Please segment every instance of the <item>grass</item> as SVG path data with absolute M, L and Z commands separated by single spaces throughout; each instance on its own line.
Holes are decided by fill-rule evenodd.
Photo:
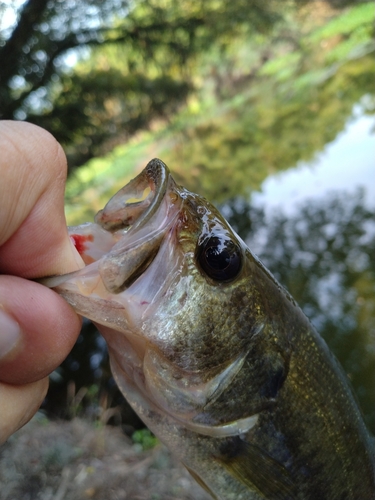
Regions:
M 49 422 L 39 415 L 22 429 L 12 436 L 0 450 L 0 500 L 31 500 L 35 499 L 52 500 L 129 500 L 209 500 L 209 496 L 196 483 L 185 469 L 172 458 L 167 450 L 145 431 L 139 438 L 142 443 L 136 443 L 122 433 L 119 427 L 102 426 L 98 428 L 94 423 L 79 419 L 68 421 Z M 152 448 L 148 447 L 152 440 Z

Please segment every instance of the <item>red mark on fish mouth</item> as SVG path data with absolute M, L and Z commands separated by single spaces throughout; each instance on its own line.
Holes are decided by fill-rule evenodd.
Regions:
M 70 237 L 75 247 L 81 256 L 87 249 L 87 247 L 85 244 L 87 241 L 92 242 L 94 238 L 93 235 L 84 235 L 72 234 L 74 235 L 70 235 Z

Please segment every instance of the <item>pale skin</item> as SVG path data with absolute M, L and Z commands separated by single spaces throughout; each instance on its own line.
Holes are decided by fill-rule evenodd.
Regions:
M 0 121 L 0 444 L 33 416 L 44 399 L 48 386 L 48 376 L 65 358 L 73 346 L 79 334 L 81 323 L 80 318 L 66 302 L 53 291 L 28 279 L 70 272 L 83 267 L 83 262 L 71 242 L 67 232 L 64 214 L 64 192 L 66 177 L 66 160 L 62 148 L 48 132 L 36 126 L 22 122 Z

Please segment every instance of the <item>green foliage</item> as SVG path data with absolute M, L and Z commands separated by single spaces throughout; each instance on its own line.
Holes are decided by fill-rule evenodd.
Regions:
M 302 55 L 299 51 L 294 52 L 289 52 L 279 57 L 273 58 L 266 62 L 259 71 L 259 75 L 274 75 L 279 80 L 285 80 L 294 74 L 299 63 L 301 61 Z
M 80 165 L 94 156 L 105 153 L 137 131 L 148 127 L 154 120 L 173 114 L 192 88 L 191 72 L 194 58 L 214 43 L 224 47 L 235 33 L 242 28 L 266 31 L 279 16 L 277 3 L 239 0 L 184 0 L 178 3 L 171 0 L 140 0 L 133 2 L 126 0 L 51 2 L 44 0 L 28 0 L 19 9 L 19 21 L 14 27 L 0 32 L 0 107 L 2 119 L 26 119 L 50 130 L 66 149 L 70 167 Z M 80 63 L 70 66 L 68 56 L 78 59 Z
M 4 118 L 25 117 L 32 108 L 45 106 L 46 86 L 67 69 L 63 56 L 73 49 L 102 43 L 107 39 L 115 10 L 121 17 L 129 8 L 129 0 L 112 0 L 104 2 L 97 0 L 90 0 L 63 2 L 50 2 L 46 0 L 29 0 L 13 6 L 6 2 L 1 2 L 0 7 L 12 8 L 17 21 L 13 26 L 3 28 L 0 32 L 0 59 L 1 63 L 0 90 L 1 113 Z
M 364 27 L 373 29 L 373 22 L 375 15 L 375 7 L 373 2 L 367 2 L 347 10 L 341 15 L 336 17 L 316 31 L 309 37 L 312 43 L 318 43 L 323 40 L 339 35 L 347 35 L 351 36 L 358 29 L 362 29 Z
M 158 443 L 158 439 L 146 428 L 135 431 L 132 435 L 132 439 L 134 443 L 141 445 L 142 450 L 147 450 L 155 447 Z
M 326 33 L 339 33 L 353 12 L 356 22 L 350 25 L 354 32 L 345 31 L 347 38 L 323 46 L 311 42 L 317 32 L 323 32 L 320 27 L 307 30 L 305 25 L 300 28 L 306 32 L 298 38 L 299 49 L 295 50 L 296 43 L 285 45 L 285 24 L 281 24 L 279 33 L 274 27 L 273 37 L 279 40 L 279 45 L 273 45 L 273 40 L 264 40 L 257 54 L 264 54 L 253 65 L 253 72 L 242 78 L 234 75 L 231 81 L 218 83 L 227 87 L 225 100 L 219 99 L 207 109 L 195 113 L 195 122 L 174 131 L 174 146 L 163 153 L 163 158 L 177 173 L 178 179 L 194 191 L 199 191 L 211 200 L 220 201 L 236 195 L 245 195 L 252 189 L 259 189 L 263 180 L 271 173 L 289 168 L 299 161 L 309 161 L 342 130 L 352 111 L 352 107 L 365 94 L 374 95 L 373 83 L 374 73 L 372 56 L 365 54 L 375 48 L 371 43 L 368 13 L 369 9 L 367 4 L 349 10 L 331 20 L 329 26 L 335 26 Z M 243 41 L 251 50 L 253 40 Z
M 97 211 L 104 207 L 109 198 L 136 175 L 137 170 L 141 170 L 150 158 L 155 155 L 155 148 L 154 144 L 155 136 L 149 133 L 144 133 L 141 137 L 137 137 L 123 145 L 115 147 L 112 152 L 105 156 L 92 159 L 84 166 L 75 170 L 68 180 L 65 199 L 65 209 L 68 225 L 76 225 L 86 221 L 92 221 Z
M 103 143 L 107 142 L 107 149 L 111 144 L 111 138 L 115 136 L 124 140 L 137 130 L 146 127 L 151 120 L 175 112 L 179 103 L 187 94 L 189 90 L 189 85 L 183 81 L 179 81 L 168 76 L 162 76 L 151 78 L 141 74 L 126 75 L 115 69 L 110 68 L 106 70 L 93 70 L 83 76 L 75 74 L 63 77 L 60 82 L 61 90 L 54 102 L 53 110 L 42 115 L 32 114 L 28 115 L 29 120 L 48 129 L 64 144 L 67 156 L 71 165 L 81 164 L 93 156 L 97 156 L 103 149 Z
M 329 47 L 329 50 L 325 50 L 325 59 L 327 63 L 341 62 L 346 59 L 351 58 L 355 58 L 373 51 L 375 46 L 374 41 L 374 31 L 373 20 L 375 16 L 375 6 L 371 1 L 352 8 L 331 20 L 329 23 L 313 32 L 307 39 L 307 43 L 313 45 L 319 45 L 322 47 Z
M 367 31 L 359 41 L 353 33 L 346 33 L 347 37 L 325 45 L 311 43 L 317 33 L 322 33 L 321 23 L 307 21 L 297 26 L 293 13 L 289 13 L 289 20 L 274 26 L 271 39 L 258 33 L 250 36 L 241 31 L 224 53 L 216 44 L 201 58 L 195 84 L 200 90 L 189 99 L 186 107 L 177 113 L 166 127 L 136 138 L 127 145 L 116 148 L 107 157 L 96 160 L 82 170 L 68 186 L 68 212 L 70 224 L 91 219 L 112 194 L 134 176 L 134 167 L 142 169 L 151 157 L 160 156 L 172 169 L 177 180 L 193 191 L 196 191 L 217 202 L 258 189 L 265 178 L 271 173 L 289 168 L 301 161 L 308 161 L 340 132 L 351 114 L 353 105 L 359 101 L 364 94 L 373 95 L 374 68 L 372 55 L 358 51 L 356 57 L 347 57 L 347 52 L 339 48 L 358 40 L 357 49 L 368 43 L 369 23 L 367 15 L 368 3 L 333 16 L 330 12 L 328 25 L 345 26 L 340 20 L 349 18 L 354 11 L 356 20 L 361 12 L 362 26 L 357 21 L 353 28 L 356 32 Z M 73 215 L 76 206 L 81 208 Z M 338 33 L 331 29 L 327 33 Z
M 281 85 L 277 82 L 263 78 L 254 83 L 246 99 L 237 106 L 214 113 L 193 127 L 187 129 L 178 135 L 173 149 L 164 153 L 162 158 L 178 173 L 180 181 L 212 200 L 220 201 L 235 195 L 245 195 L 251 189 L 259 189 L 263 180 L 271 173 L 289 168 L 299 161 L 308 161 L 340 132 L 351 113 L 352 107 L 366 92 L 371 93 L 373 89 L 373 75 L 372 58 L 369 56 L 360 60 L 351 61 L 329 78 L 322 78 L 322 72 L 315 72 L 315 79 L 311 71 L 294 79 L 289 80 L 286 85 Z

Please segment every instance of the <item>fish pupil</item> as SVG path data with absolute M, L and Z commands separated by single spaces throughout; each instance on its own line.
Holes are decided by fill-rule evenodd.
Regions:
M 216 247 L 211 247 L 206 250 L 206 258 L 212 267 L 219 270 L 224 269 L 229 265 L 230 261 L 230 253 L 226 250 L 221 251 Z
M 231 281 L 237 276 L 241 268 L 242 261 L 241 256 L 241 252 L 239 248 L 232 240 L 225 236 L 215 236 L 208 239 L 198 248 L 198 261 L 201 268 L 208 277 L 217 281 Z

